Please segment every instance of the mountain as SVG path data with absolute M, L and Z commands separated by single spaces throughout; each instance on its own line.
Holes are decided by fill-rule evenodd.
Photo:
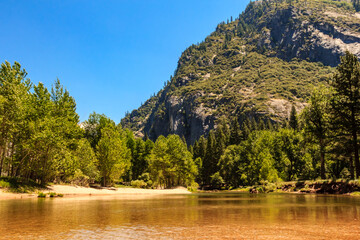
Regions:
M 357 5 L 347 1 L 323 0 L 264 0 L 249 3 L 245 11 L 236 19 L 221 23 L 217 27 L 202 43 L 190 46 L 181 55 L 174 75 L 158 93 L 150 98 L 141 106 L 122 119 L 121 124 L 133 130 L 140 137 L 146 134 L 153 140 L 161 135 L 176 134 L 185 137 L 188 143 L 192 143 L 210 130 L 216 128 L 217 120 L 224 118 L 229 119 L 237 116 L 241 120 L 247 117 L 267 119 L 278 121 L 288 118 L 290 110 L 293 105 L 299 110 L 303 108 L 314 87 L 322 84 L 326 86 L 340 60 L 340 56 L 347 50 L 360 57 L 360 14 L 354 9 Z

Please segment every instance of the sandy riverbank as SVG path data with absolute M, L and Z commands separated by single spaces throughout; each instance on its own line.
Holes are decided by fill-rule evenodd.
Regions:
M 192 193 L 185 188 L 181 187 L 173 189 L 150 189 L 128 188 L 112 188 L 108 189 L 106 188 L 100 189 L 85 187 L 76 186 L 68 185 L 51 185 L 45 190 L 40 191 L 46 193 L 54 192 L 58 194 L 62 194 L 66 197 L 74 197 L 97 196 L 116 196 L 130 198 L 143 198 L 147 196 L 177 194 L 188 194 Z M 39 195 L 36 193 L 28 193 L 30 194 L 22 193 L 10 193 L 0 189 L 0 200 L 5 199 L 12 199 L 33 198 Z

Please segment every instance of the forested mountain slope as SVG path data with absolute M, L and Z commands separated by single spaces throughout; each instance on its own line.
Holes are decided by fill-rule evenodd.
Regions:
M 340 57 L 347 50 L 360 57 L 360 14 L 356 12 L 357 4 L 346 1 L 324 0 L 301 0 L 293 1 L 273 0 L 251 2 L 243 13 L 237 18 L 219 24 L 214 32 L 209 35 L 202 43 L 191 46 L 181 54 L 175 74 L 157 94 L 149 99 L 138 109 L 131 112 L 121 121 L 122 125 L 135 131 L 138 136 L 148 135 L 152 140 L 161 135 L 176 134 L 185 137 L 188 143 L 192 143 L 211 129 L 216 128 L 217 120 L 222 117 L 229 118 L 238 117 L 240 121 L 247 117 L 270 118 L 273 122 L 288 118 L 291 106 L 295 105 L 298 110 L 303 108 L 314 86 L 327 83 L 340 61 Z

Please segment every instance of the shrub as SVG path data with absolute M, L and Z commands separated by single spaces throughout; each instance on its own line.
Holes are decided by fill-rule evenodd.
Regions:
M 340 174 L 340 177 L 343 179 L 350 179 L 351 177 L 350 171 L 345 167 L 345 169 L 344 167 Z
M 131 186 L 137 188 L 146 188 L 147 184 L 145 181 L 141 180 L 135 180 L 131 181 Z
M 223 179 L 220 175 L 219 172 L 217 172 L 211 176 L 211 184 L 213 188 L 220 189 L 224 184 L 225 183 Z
M 82 186 L 88 186 L 89 184 L 89 182 L 90 178 L 84 174 L 83 173 L 81 170 L 77 169 L 75 172 L 74 176 L 73 176 L 69 179 L 72 184 L 74 184 Z
M 38 198 L 46 198 L 46 194 L 42 192 L 39 192 L 38 194 Z
M 50 198 L 56 197 L 57 196 L 55 192 L 50 192 L 49 195 Z
M 196 192 L 198 190 L 199 186 L 196 182 L 194 182 L 189 186 L 187 187 L 188 191 L 192 192 Z
M 3 180 L 0 180 L 0 188 L 10 188 L 10 183 Z

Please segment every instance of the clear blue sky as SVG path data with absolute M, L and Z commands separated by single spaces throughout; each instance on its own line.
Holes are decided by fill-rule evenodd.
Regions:
M 155 0 L 49 0 L 1 0 L 0 27 L 1 31 L 0 44 L 1 62 L 8 61 L 12 63 L 17 60 L 27 71 L 29 77 L 34 83 L 43 82 L 49 89 L 57 77 L 76 100 L 78 113 L 82 122 L 86 120 L 91 112 L 104 113 L 118 123 L 125 113 L 137 108 L 153 94 L 162 88 L 164 83 L 174 72 L 181 53 L 189 46 L 201 41 L 215 29 L 218 23 L 239 15 L 246 7 L 248 0 Z

